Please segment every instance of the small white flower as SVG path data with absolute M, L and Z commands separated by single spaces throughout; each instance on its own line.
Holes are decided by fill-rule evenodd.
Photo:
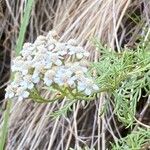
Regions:
M 30 60 L 32 59 L 32 56 L 35 52 L 35 46 L 33 44 L 29 43 L 25 43 L 23 47 L 23 50 L 20 52 L 23 57 L 23 59 Z
M 22 60 L 22 58 L 21 57 L 17 57 L 13 62 L 12 68 L 12 72 L 14 72 L 18 71 L 22 73 L 24 75 L 26 75 L 27 74 L 30 67 L 30 64 L 26 61 Z
M 5 90 L 6 92 L 5 96 L 6 100 L 8 97 L 9 99 L 14 97 L 15 95 L 15 90 L 16 90 L 10 83 L 10 86 L 9 84 Z
M 56 48 L 55 44 L 51 43 L 53 44 L 49 44 L 47 47 L 48 50 L 50 51 L 54 50 L 55 46 Z
M 50 31 L 49 31 L 47 35 L 47 38 L 52 38 L 53 36 L 53 38 L 57 36 L 58 35 L 56 31 L 54 30 Z
M 47 45 L 46 43 L 47 46 L 52 44 L 56 45 L 58 41 L 52 37 L 48 37 L 47 35 Z
M 56 53 L 62 56 L 66 55 L 68 51 L 67 52 L 67 48 L 65 44 L 65 43 L 57 43 L 55 48 L 53 52 L 58 52 Z
M 33 62 L 32 64 L 34 64 L 31 66 L 37 70 L 40 70 L 40 72 L 43 72 L 44 69 L 50 69 L 52 65 L 51 58 L 49 55 L 51 54 L 47 53 L 42 53 L 44 54 L 39 53 L 34 57 Z
M 75 71 L 75 78 L 76 76 L 77 80 L 81 81 L 79 80 L 83 80 L 85 75 L 84 74 L 82 71 L 83 70 L 77 70 L 79 71 Z
M 80 91 L 84 91 L 86 88 L 86 84 L 82 82 L 78 82 L 78 90 Z
M 68 54 L 68 55 L 72 55 L 71 56 L 75 54 L 76 54 L 77 50 L 76 52 L 76 47 L 71 45 L 68 45 L 67 47 L 69 51 Z
M 83 53 L 77 53 L 76 55 L 77 59 L 82 59 L 84 57 Z
M 39 35 L 41 36 L 38 36 L 34 43 L 35 46 L 45 45 L 47 41 L 47 38 L 45 36 Z
M 75 87 L 75 83 L 77 79 L 74 75 L 73 77 L 69 78 L 67 82 L 67 83 L 71 88 Z
M 13 60 L 12 63 L 12 67 L 11 67 L 13 72 L 20 70 L 21 63 L 22 65 L 24 61 L 23 61 L 21 56 L 19 56 Z
M 57 53 L 53 53 L 51 56 L 51 62 L 56 65 L 59 66 L 63 65 L 62 64 L 62 61 L 60 60 L 64 57 L 59 56 Z
M 87 95 L 91 95 L 92 94 L 92 90 L 90 88 L 86 88 L 85 91 L 86 96 Z
M 53 82 L 55 74 L 55 71 L 53 70 L 49 70 L 45 73 L 44 78 L 44 83 L 48 86 L 50 86 Z
M 46 36 L 40 35 L 39 35 L 36 40 L 39 41 L 47 41 L 47 40 Z
M 71 66 L 69 66 L 72 71 L 76 73 L 76 72 L 81 71 L 84 73 L 86 73 L 88 71 L 87 67 L 82 66 L 81 63 L 82 62 L 73 62 L 75 63 L 69 64 Z
M 42 44 L 37 46 L 36 47 L 38 54 L 40 54 L 44 56 L 47 52 L 48 52 L 46 47 Z
M 61 56 L 65 56 L 67 54 L 67 50 L 63 50 L 56 52 Z
M 38 70 L 34 70 L 32 77 L 32 78 L 33 83 L 37 83 L 36 84 L 40 82 L 40 72 Z
M 76 56 L 78 60 L 79 58 L 79 60 L 83 58 L 84 57 L 88 57 L 89 56 L 89 52 L 85 51 L 82 47 L 76 47 Z
M 94 89 L 92 90 L 98 91 L 99 89 L 99 87 L 95 84 L 93 84 L 92 88 Z
M 16 97 L 18 97 L 18 100 L 21 101 L 26 98 L 28 98 L 29 94 L 28 90 L 27 92 L 25 88 L 21 87 L 19 87 L 16 92 Z
M 91 79 L 85 78 L 83 80 L 78 82 L 78 90 L 81 91 L 85 91 L 83 92 L 87 95 L 90 95 L 95 92 L 99 90 L 99 87 L 95 84 L 94 83 Z
M 39 62 L 41 61 L 37 62 L 36 61 L 33 65 L 33 66 L 37 72 L 41 73 L 42 74 L 46 73 L 45 72 L 45 68 L 44 70 L 45 64 L 45 62 L 43 61 Z
M 33 46 L 33 44 L 28 42 L 26 42 L 28 43 L 24 43 L 23 48 L 23 50 L 29 50 L 27 49 Z
M 67 69 L 64 67 L 60 68 L 59 67 L 58 71 L 57 71 L 54 79 L 55 83 L 59 84 L 58 85 L 62 86 L 68 83 L 68 81 L 71 77 L 72 76 L 72 72 L 68 69 Z
M 78 46 L 78 48 L 76 45 L 76 47 L 72 45 L 67 45 L 68 50 L 68 52 L 69 50 L 68 55 L 73 56 L 71 55 L 75 55 L 78 60 L 82 59 L 84 56 L 87 57 L 89 56 L 89 52 L 85 51 L 82 47 Z
M 33 82 L 32 81 L 32 76 L 30 75 L 26 75 L 25 77 L 24 75 L 22 82 L 21 80 L 20 86 L 26 89 L 30 89 L 31 90 L 34 86 Z
M 14 79 L 12 83 L 10 84 L 13 84 L 14 87 L 16 85 L 14 84 L 19 85 L 22 80 L 23 80 L 23 76 L 21 72 L 16 72 L 14 76 Z
M 44 69 L 51 69 L 52 67 L 52 62 L 47 60 L 48 61 L 45 61 Z

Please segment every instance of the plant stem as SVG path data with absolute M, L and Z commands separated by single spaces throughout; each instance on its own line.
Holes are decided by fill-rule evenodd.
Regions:
M 8 126 L 9 116 L 11 108 L 11 102 L 12 104 L 11 100 L 8 100 L 7 104 L 7 108 L 4 113 L 4 116 L 2 128 L 0 136 L 0 150 L 4 150 L 4 147 L 6 142 L 8 131 Z
M 18 40 L 17 41 L 16 52 L 17 56 L 20 52 L 21 51 L 24 40 L 25 34 L 27 27 L 27 26 L 29 22 L 31 12 L 34 0 L 28 0 L 27 3 L 27 4 L 24 11 L 25 13 L 24 12 L 23 21 L 22 19 L 19 35 Z
M 18 37 L 16 49 L 16 55 L 19 55 L 20 51 L 21 51 L 25 35 L 25 34 L 27 27 L 27 26 L 29 22 L 30 15 L 32 8 L 34 0 L 28 0 L 27 3 L 27 4 L 24 11 L 25 12 L 23 17 L 23 21 L 22 21 L 19 33 L 19 37 Z M 11 100 L 8 100 L 7 107 L 3 115 L 4 117 L 2 128 L 0 131 L 0 150 L 4 150 L 4 148 L 6 141 L 8 132 L 9 116 L 11 108 L 11 102 L 12 104 Z

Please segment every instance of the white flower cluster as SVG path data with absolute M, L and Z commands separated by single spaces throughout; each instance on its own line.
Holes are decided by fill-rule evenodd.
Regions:
M 6 98 L 15 98 L 19 100 L 23 100 L 25 98 L 29 97 L 31 91 L 38 83 L 42 83 L 46 87 L 57 85 L 61 88 L 66 87 L 73 91 L 75 88 L 77 92 L 81 93 L 86 96 L 87 95 L 91 95 L 99 89 L 97 85 L 93 81 L 92 79 L 87 76 L 87 65 L 82 62 L 84 58 L 89 56 L 89 53 L 82 48 L 81 46 L 77 46 L 76 41 L 72 39 L 64 43 L 57 40 L 56 32 L 51 31 L 45 36 L 38 36 L 34 43 L 25 43 L 21 52 L 20 56 L 16 57 L 12 62 L 12 72 L 14 72 L 14 79 L 10 85 L 6 89 Z

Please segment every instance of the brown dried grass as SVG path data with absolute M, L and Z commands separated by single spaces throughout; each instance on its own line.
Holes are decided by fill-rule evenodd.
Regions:
M 59 34 L 61 38 L 60 40 L 64 41 L 72 38 L 77 39 L 80 45 L 84 46 L 91 54 L 90 60 L 97 61 L 98 55 L 94 50 L 91 40 L 92 37 L 96 37 L 102 42 L 107 44 L 114 49 L 119 52 L 121 47 L 125 45 L 128 46 L 134 46 L 134 42 L 137 40 L 137 36 L 141 33 L 143 27 L 148 25 L 150 16 L 149 12 L 150 4 L 146 1 L 117 0 L 119 1 L 111 0 L 54 0 L 47 0 L 43 1 L 37 0 L 35 6 L 33 9 L 30 21 L 26 35 L 26 40 L 31 42 L 40 34 L 46 34 L 46 32 L 54 28 Z M 122 137 L 123 125 L 117 122 L 117 120 L 114 116 L 113 109 L 110 105 L 107 115 L 99 116 L 104 104 L 108 98 L 106 93 L 102 93 L 96 100 L 88 104 L 86 108 L 83 108 L 80 102 L 73 106 L 73 112 L 68 114 L 68 116 L 51 119 L 50 114 L 57 109 L 61 109 L 65 105 L 65 100 L 51 104 L 38 104 L 28 100 L 21 103 L 15 103 L 12 109 L 10 119 L 10 124 L 8 140 L 6 146 L 6 150 L 22 150 L 26 149 L 35 150 L 67 150 L 71 147 L 77 150 L 81 147 L 88 145 L 90 149 L 94 148 L 97 150 L 106 150 L 110 141 L 114 141 Z M 23 11 L 24 1 L 6 0 L 8 9 L 5 16 L 5 28 L 2 29 L 2 33 L 5 34 L 4 47 L 13 50 L 15 46 L 20 22 Z M 138 12 L 140 20 L 136 23 L 127 16 Z M 43 96 L 50 97 L 49 93 L 43 93 Z

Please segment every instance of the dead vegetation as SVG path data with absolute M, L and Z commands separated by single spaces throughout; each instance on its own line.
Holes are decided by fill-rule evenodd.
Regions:
M 107 1 L 103 0 L 43 0 L 45 1 L 35 0 L 35 5 L 32 11 L 30 22 L 26 35 L 26 41 L 33 42 L 37 35 L 42 34 L 46 34 L 47 31 L 54 29 L 58 32 L 62 42 L 71 38 L 77 39 L 80 45 L 83 45 L 91 54 L 90 60 L 98 61 L 98 54 L 94 51 L 91 39 L 92 37 L 96 37 L 103 43 L 107 44 L 116 51 L 120 52 L 121 47 L 127 46 L 128 47 L 134 47 L 136 42 L 138 42 L 138 38 L 141 34 L 145 34 L 143 28 L 149 26 L 150 16 L 149 10 L 150 8 L 150 3 L 146 0 L 141 1 L 121 0 L 116 1 L 112 0 Z M 109 104 L 109 110 L 105 115 L 99 116 L 100 113 L 104 106 L 105 102 L 108 98 L 106 93 L 102 93 L 96 100 L 90 103 L 84 108 L 79 102 L 73 106 L 73 112 L 64 117 L 52 119 L 49 114 L 58 108 L 60 109 L 64 106 L 65 102 L 64 100 L 60 102 L 56 102 L 52 104 L 36 104 L 29 100 L 27 100 L 21 103 L 15 102 L 11 112 L 9 136 L 6 146 L 6 150 L 21 150 L 25 149 L 36 150 L 67 150 L 71 147 L 78 150 L 80 146 L 83 147 L 87 144 L 91 150 L 94 148 L 97 150 L 106 150 L 110 145 L 110 141 L 115 141 L 119 138 L 123 137 L 131 131 L 125 129 L 123 125 L 119 123 L 114 115 L 112 106 Z M 4 84 L 3 79 L 8 80 L 9 68 L 10 52 L 11 49 L 13 55 L 19 28 L 20 21 L 23 13 L 24 1 L 6 0 L 7 6 L 7 11 L 5 12 L 5 16 L 1 22 L 3 26 L 0 30 L 1 46 L 1 50 L 0 54 L 2 55 L 0 69 L 1 85 L 0 94 Z M 49 97 L 49 93 L 43 93 L 43 96 Z M 139 111 L 143 110 L 143 106 Z

